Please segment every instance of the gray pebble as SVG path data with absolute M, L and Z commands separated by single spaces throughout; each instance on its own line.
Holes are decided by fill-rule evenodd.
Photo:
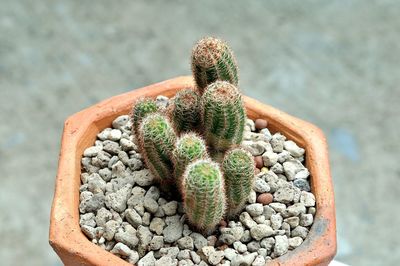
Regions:
M 300 217 L 300 225 L 306 227 L 312 225 L 313 221 L 313 215 L 311 214 L 301 214 Z
M 143 204 L 144 196 L 146 192 L 147 191 L 138 186 L 134 186 L 131 192 L 132 196 L 128 199 L 127 203 L 130 208 L 133 208 L 134 206 Z
M 128 222 L 135 228 L 138 228 L 139 225 L 142 225 L 142 218 L 137 212 L 135 209 L 127 209 L 125 212 L 125 217 Z
M 178 239 L 182 237 L 183 229 L 183 224 L 180 219 L 180 216 L 176 215 L 177 216 L 171 216 L 166 218 L 167 227 L 165 227 L 163 231 L 164 237 L 164 241 L 168 243 L 172 243 L 178 240 Z
M 120 226 L 120 223 L 114 220 L 109 220 L 111 221 L 106 222 L 104 230 L 104 232 L 103 236 L 106 240 L 111 241 L 114 237 L 115 234 L 117 230 Z
M 105 199 L 105 203 L 108 208 L 111 208 L 119 213 L 124 212 L 127 206 L 127 201 L 128 197 L 131 192 L 131 187 L 133 187 L 129 184 L 127 184 L 116 192 L 106 195 Z
M 298 145 L 294 142 L 290 140 L 284 142 L 284 146 L 285 150 L 286 150 L 294 157 L 299 157 L 303 155 L 305 151 L 303 148 L 298 147 Z
M 290 180 L 294 180 L 297 173 L 305 168 L 300 161 L 295 159 L 291 159 L 291 160 L 284 162 L 283 165 L 284 170 L 285 174 L 289 181 Z
M 138 266 L 154 266 L 156 262 L 153 251 L 150 251 L 142 258 L 138 261 Z
M 88 213 L 80 215 L 80 220 L 79 222 L 80 226 L 86 225 L 91 227 L 95 227 L 96 226 L 95 217 L 94 213 Z
M 131 248 L 133 248 L 138 244 L 139 240 L 136 235 L 136 230 L 129 224 L 127 223 L 123 226 L 118 228 L 117 231 L 114 236 L 115 240 L 123 243 Z
M 275 210 L 275 211 L 279 213 L 283 212 L 286 208 L 286 205 L 282 203 L 274 202 L 272 203 L 270 203 L 269 206 L 270 207 Z
M 266 262 L 264 257 L 260 255 L 258 255 L 255 259 L 252 264 L 252 266 L 265 266 Z
M 227 247 L 224 251 L 224 257 L 229 260 L 230 260 L 230 261 L 234 259 L 234 258 L 238 253 L 233 249 L 228 247 L 228 249 Z
M 242 238 L 241 236 L 240 240 L 242 243 L 247 243 L 251 241 L 252 239 L 251 235 L 249 230 L 245 230 L 243 233 Z
M 161 95 L 160 95 L 156 97 L 156 106 L 159 108 L 164 109 L 168 106 L 169 102 L 169 98 L 165 96 Z
M 287 208 L 285 212 L 289 213 L 288 214 L 288 216 L 297 216 L 301 213 L 305 213 L 306 211 L 306 209 L 303 203 L 295 203 Z
M 315 215 L 316 211 L 316 208 L 314 207 L 309 207 L 307 213 L 314 215 Z
M 295 237 L 297 236 L 303 238 L 301 239 L 305 239 L 308 234 L 309 231 L 308 230 L 306 227 L 298 226 L 294 228 L 291 232 L 291 237 Z
M 151 231 L 159 235 L 161 235 L 163 231 L 165 224 L 164 220 L 160 218 L 156 217 L 154 218 L 153 218 L 151 222 L 149 227 L 150 231 Z
M 110 132 L 110 133 L 108 137 L 111 141 L 119 141 L 121 139 L 122 133 L 119 129 L 112 129 Z
M 108 210 L 106 208 L 102 207 L 97 212 L 95 219 L 97 226 L 105 227 L 106 222 L 107 222 L 113 218 L 112 213 Z
M 190 259 L 190 250 L 184 249 L 182 250 L 178 253 L 177 258 L 179 260 L 183 260 Z
M 263 193 L 268 192 L 270 191 L 270 187 L 263 179 L 257 178 L 256 179 L 253 186 L 254 191 L 258 193 Z
M 277 214 L 272 215 L 270 219 L 271 221 L 271 227 L 275 230 L 276 230 L 280 229 L 282 224 L 283 220 L 282 216 L 279 213 Z
M 288 240 L 289 248 L 292 249 L 293 249 L 301 245 L 303 241 L 304 240 L 300 237 L 292 237 L 294 238 L 289 238 Z
M 109 140 L 105 140 L 103 143 L 103 150 L 111 154 L 118 154 L 118 153 L 120 150 L 119 144 L 116 142 Z
M 163 256 L 168 256 L 174 258 L 176 258 L 179 252 L 180 251 L 178 247 L 169 247 L 167 248 L 161 248 L 160 250 L 160 254 Z
M 257 225 L 251 228 L 250 229 L 250 233 L 254 240 L 260 240 L 264 238 L 275 234 L 274 230 L 269 226 L 264 224 L 257 224 Z
M 129 256 L 132 252 L 132 251 L 129 247 L 122 243 L 117 243 L 110 252 L 114 254 L 117 254 L 125 257 Z
M 177 211 L 178 205 L 177 201 L 171 201 L 167 203 L 163 205 L 162 204 L 162 208 L 165 214 L 165 215 L 170 216 L 175 215 Z
M 252 204 L 257 202 L 256 201 L 257 196 L 255 191 L 253 190 L 251 190 L 248 198 L 248 203 Z
M 195 248 L 198 250 L 200 250 L 205 246 L 207 245 L 207 239 L 201 234 L 194 232 L 190 235 L 193 240 Z
M 304 191 L 302 191 L 301 194 L 300 198 L 300 202 L 303 203 L 305 207 L 311 207 L 315 206 L 315 197 L 312 193 Z
M 239 217 L 240 220 L 242 224 L 246 226 L 246 227 L 250 229 L 258 224 L 253 220 L 249 214 L 250 213 L 245 212 L 242 212 Z
M 270 169 L 270 171 L 274 172 L 276 174 L 281 174 L 285 171 L 283 171 L 283 167 L 282 164 L 279 163 L 275 163 Z
M 284 143 L 284 142 L 286 139 L 287 138 L 280 133 L 275 133 L 272 137 L 270 141 L 270 143 L 274 152 L 279 153 L 283 151 Z
M 257 216 L 261 215 L 263 212 L 263 205 L 259 203 L 254 203 L 256 204 L 251 204 L 246 206 L 246 210 L 250 215 L 254 217 Z
M 301 190 L 309 192 L 310 190 L 310 186 L 309 182 L 305 179 L 295 179 L 293 182 L 294 186 L 295 186 Z
M 181 238 L 177 241 L 177 243 L 180 249 L 184 249 L 193 250 L 194 246 L 194 244 L 193 240 L 190 236 L 186 236 Z
M 144 170 L 141 170 L 133 172 L 134 179 L 135 183 L 139 185 L 140 186 L 149 186 L 155 183 L 155 178 L 153 174 L 147 169 L 142 169 Z
M 149 246 L 150 250 L 158 250 L 163 247 L 164 243 L 164 238 L 165 237 L 161 236 L 155 235 L 157 236 L 153 236 L 152 240 L 150 241 Z
M 108 168 L 104 168 L 99 170 L 99 174 L 104 181 L 109 182 L 111 179 L 111 174 L 112 174 L 110 169 Z
M 156 213 L 159 207 L 158 203 L 154 199 L 149 197 L 145 197 L 144 200 L 143 205 L 144 207 L 148 212 L 153 214 Z
M 272 137 L 272 135 L 269 130 L 268 128 L 263 128 L 265 129 L 261 129 L 260 132 L 260 133 L 264 135 L 268 141 L 270 141 Z
M 85 191 L 81 193 L 81 197 L 84 192 L 86 192 L 91 193 L 87 195 L 89 196 L 80 201 L 79 209 L 81 213 L 94 212 L 95 212 L 99 209 L 104 206 L 105 198 L 103 193 L 98 193 L 94 194 L 88 191 Z
M 193 262 L 196 264 L 200 263 L 201 259 L 200 257 L 196 252 L 192 251 L 191 250 L 190 254 Z
M 268 144 L 262 141 L 255 141 L 257 142 L 251 141 L 243 141 L 242 143 L 243 147 L 247 150 L 254 156 L 258 156 L 264 153 L 266 149 L 265 146 Z
M 277 154 L 271 150 L 272 151 L 266 151 L 266 152 L 262 154 L 262 158 L 264 163 L 264 166 L 268 167 L 272 166 L 278 162 L 278 154 Z
M 84 234 L 90 239 L 91 239 L 91 240 L 96 238 L 96 228 L 86 225 L 83 225 L 82 227 L 81 225 L 81 229 Z
M 234 249 L 238 251 L 239 253 L 243 253 L 247 251 L 247 246 L 240 242 L 241 241 L 237 241 L 233 243 L 233 245 Z
M 306 179 L 308 178 L 310 174 L 307 168 L 305 168 L 299 171 L 295 174 L 295 179 Z
M 282 236 L 278 235 L 279 236 L 275 236 L 275 241 L 274 254 L 277 256 L 281 256 L 286 253 L 287 253 L 289 245 L 287 236 L 285 235 Z
M 270 205 L 272 204 L 263 206 L 263 215 L 265 218 L 266 219 L 270 219 L 271 216 L 276 213 L 275 209 L 273 209 Z
M 124 151 L 130 151 L 136 149 L 137 149 L 136 145 L 130 140 L 124 138 L 120 140 L 121 149 Z
M 261 247 L 266 249 L 268 253 L 270 251 L 271 251 L 273 247 L 275 244 L 275 239 L 272 237 L 268 237 L 270 238 L 265 238 L 261 240 L 260 245 Z
M 102 149 L 102 147 L 98 146 L 93 146 L 91 147 L 90 147 L 84 150 L 83 156 L 88 157 L 95 157 Z
M 251 266 L 253 262 L 258 254 L 256 252 L 245 255 L 236 255 L 231 261 L 231 266 Z
M 130 120 L 129 115 L 123 115 L 119 116 L 115 119 L 114 120 L 112 123 L 112 127 L 116 129 L 120 129 L 124 127 L 129 121 Z
M 295 216 L 293 217 L 289 217 L 284 220 L 285 222 L 289 224 L 291 228 L 294 228 L 298 226 L 299 224 L 299 219 L 300 221 L 299 217 Z
M 274 194 L 274 199 L 275 201 L 287 204 L 292 202 L 294 198 L 294 192 L 293 188 L 289 187 L 280 187 Z
M 261 247 L 260 242 L 258 241 L 251 241 L 251 242 L 247 244 L 247 250 L 250 252 L 257 252 Z

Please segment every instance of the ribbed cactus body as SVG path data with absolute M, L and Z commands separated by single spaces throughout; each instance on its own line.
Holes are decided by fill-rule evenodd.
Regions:
M 238 73 L 236 60 L 229 46 L 222 40 L 210 37 L 207 37 L 200 40 L 194 47 L 192 53 L 192 71 L 198 88 L 201 94 L 206 87 L 217 80 L 224 80 L 229 82 L 236 86 L 238 85 Z
M 228 207 L 228 214 L 233 215 L 240 211 L 242 207 L 245 203 L 248 198 L 253 184 L 254 178 L 254 171 L 255 169 L 253 156 L 248 152 L 243 149 L 239 148 L 235 148 L 227 152 L 223 161 L 222 165 L 222 169 L 224 173 L 225 187 L 227 201 Z
M 184 133 L 177 139 L 174 151 L 173 152 L 174 174 L 179 186 L 182 180 L 181 178 L 188 164 L 198 159 L 203 159 L 207 157 L 207 148 L 203 139 L 195 133 Z
M 212 231 L 222 218 L 225 212 L 226 205 L 224 193 L 224 181 L 220 170 L 218 164 L 207 159 L 205 160 L 198 160 L 188 165 L 184 175 L 182 189 L 185 210 L 189 221 L 192 225 L 201 230 L 208 231 Z
M 132 130 L 135 134 L 136 138 L 138 138 L 139 134 L 139 132 L 140 124 L 145 117 L 150 114 L 153 113 L 157 112 L 158 109 L 156 105 L 155 101 L 149 98 L 139 98 L 141 99 L 137 100 L 133 107 L 132 112 L 131 118 L 132 120 Z
M 241 96 L 237 88 L 233 85 L 224 81 L 217 81 L 207 87 L 202 97 L 204 134 L 207 144 L 216 150 L 220 151 L 224 151 L 242 142 L 246 115 Z
M 190 89 L 184 89 L 186 90 L 179 91 L 173 99 L 170 108 L 170 116 L 172 121 L 175 128 L 178 133 L 190 131 L 195 130 L 200 126 L 201 118 L 201 105 L 200 96 L 194 91 Z
M 147 166 L 161 183 L 165 182 L 170 183 L 174 181 L 173 175 L 172 154 L 176 138 L 175 132 L 166 117 L 160 114 L 156 113 L 147 116 L 142 122 L 139 132 L 139 144 L 145 161 Z

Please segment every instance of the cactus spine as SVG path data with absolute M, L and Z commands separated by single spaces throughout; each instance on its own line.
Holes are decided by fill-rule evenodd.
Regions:
M 136 101 L 132 110 L 131 121 L 132 119 L 132 129 L 137 139 L 139 136 L 139 132 L 140 124 L 145 117 L 149 114 L 157 112 L 158 109 L 156 105 L 155 101 L 149 98 L 141 98 Z
M 205 160 L 198 160 L 188 165 L 188 166 L 184 174 L 182 189 L 185 210 L 189 221 L 192 225 L 201 230 L 208 231 L 212 231 L 224 216 L 226 204 L 224 193 L 224 183 L 221 172 L 217 163 L 215 163 L 208 159 Z
M 176 131 L 179 132 L 186 132 L 191 130 L 195 130 L 200 124 L 201 119 L 200 114 L 201 114 L 200 109 L 201 108 L 200 97 L 196 92 L 190 89 L 184 89 L 186 90 L 179 91 L 174 98 L 171 105 L 170 116 Z
M 249 152 L 241 148 L 236 148 L 227 152 L 223 161 L 222 166 L 224 174 L 226 195 L 227 199 L 227 203 L 229 207 L 229 211 L 228 215 L 233 215 L 240 211 L 248 198 L 253 184 L 254 178 L 254 171 L 255 169 L 253 157 Z
M 221 151 L 227 150 L 233 146 L 240 144 L 242 141 L 246 115 L 243 103 L 238 89 L 233 85 L 225 81 L 217 81 L 207 87 L 202 97 L 204 134 L 207 144 L 211 146 L 216 150 Z
M 161 183 L 169 183 L 173 182 L 172 169 L 172 154 L 176 138 L 175 132 L 167 119 L 163 115 L 156 113 L 147 116 L 142 122 L 139 132 L 139 144 L 145 161 L 147 166 Z
M 178 185 L 180 185 L 182 180 L 181 178 L 188 164 L 198 159 L 203 159 L 207 157 L 207 148 L 205 144 L 204 140 L 194 133 L 184 133 L 181 137 L 177 139 L 174 151 L 173 152 L 174 174 L 177 181 Z
M 238 73 L 236 60 L 229 46 L 222 40 L 210 37 L 207 37 L 202 39 L 194 46 L 191 59 L 192 61 L 192 71 L 198 88 L 201 94 L 208 85 L 218 80 L 225 80 L 236 86 L 238 85 Z

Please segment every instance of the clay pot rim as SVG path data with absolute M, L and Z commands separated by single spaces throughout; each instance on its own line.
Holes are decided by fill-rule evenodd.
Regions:
M 56 185 L 50 220 L 49 242 L 65 264 L 84 265 L 131 265 L 107 251 L 90 242 L 82 232 L 79 225 L 79 211 L 80 161 L 84 149 L 92 145 L 98 132 L 108 126 L 117 116 L 128 113 L 134 98 L 148 96 L 165 95 L 169 97 L 175 94 L 176 90 L 193 86 L 192 77 L 179 77 L 158 83 L 110 98 L 71 116 L 66 121 L 64 126 Z M 251 98 L 245 96 L 243 97 L 247 110 L 247 114 L 251 119 L 263 118 L 268 121 L 268 128 L 273 132 L 279 131 L 306 149 L 306 162 L 311 174 L 311 186 L 316 198 L 317 210 L 312 227 L 305 241 L 300 246 L 284 255 L 271 261 L 267 265 L 324 265 L 329 263 L 336 253 L 336 231 L 335 210 L 333 188 L 330 172 L 326 140 L 321 130 L 312 124 L 291 116 L 270 106 L 261 103 Z

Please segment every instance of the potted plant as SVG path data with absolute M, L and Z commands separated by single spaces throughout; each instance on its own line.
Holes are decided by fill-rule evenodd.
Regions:
M 206 37 L 197 43 L 192 54 L 192 69 L 194 77 L 179 77 L 113 97 L 71 116 L 65 123 L 50 224 L 50 243 L 66 265 L 127 265 L 137 263 L 141 265 L 178 265 L 208 265 L 327 265 L 336 253 L 336 235 L 333 190 L 330 174 L 326 141 L 320 129 L 308 123 L 240 94 L 237 88 L 238 78 L 236 60 L 224 41 Z

